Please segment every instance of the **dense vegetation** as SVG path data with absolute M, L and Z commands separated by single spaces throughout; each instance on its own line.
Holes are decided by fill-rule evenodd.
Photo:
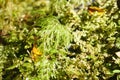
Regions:
M 98 0 L 91 2 L 94 0 L 0 0 L 0 80 L 104 80 L 112 78 L 111 80 L 117 79 L 118 80 L 120 79 L 120 19 L 119 21 L 120 14 L 119 10 L 116 4 L 116 0 Z M 91 6 L 97 7 L 96 11 L 90 13 L 88 8 Z

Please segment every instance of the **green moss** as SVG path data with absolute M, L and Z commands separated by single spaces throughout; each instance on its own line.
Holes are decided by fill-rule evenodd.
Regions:
M 73 0 L 68 1 L 62 0 L 61 1 L 57 0 L 41 0 L 43 1 L 35 0 L 11 0 L 13 1 L 6 0 L 4 1 L 0 0 L 0 39 L 0 60 L 1 58 L 0 65 L 0 79 L 7 80 L 13 79 L 14 80 L 30 79 L 31 80 L 69 80 L 73 79 L 82 80 L 98 80 L 107 79 L 116 76 L 116 79 L 119 79 L 119 72 L 120 62 L 119 64 L 120 59 L 118 54 L 116 56 L 116 52 L 119 53 L 120 48 L 119 29 L 119 12 L 117 12 L 117 7 L 114 0 L 109 1 L 105 0 L 97 1 L 93 3 L 91 0 L 86 1 L 84 0 L 79 1 Z M 105 13 L 102 15 L 97 15 L 97 11 L 94 15 L 89 14 L 88 9 L 87 10 L 89 4 L 105 9 Z M 31 54 L 31 49 L 32 51 L 33 46 L 38 48 L 43 55 L 35 55 Z M 36 58 L 36 62 L 34 59 L 32 58 Z

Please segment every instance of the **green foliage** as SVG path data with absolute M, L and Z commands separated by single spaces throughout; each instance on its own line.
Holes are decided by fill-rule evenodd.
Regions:
M 92 3 L 92 0 L 34 0 L 10 0 L 12 1 L 6 0 L 0 0 L 0 9 L 1 7 L 0 14 L 0 53 L 0 80 L 58 80 L 75 80 L 73 79 L 82 80 L 105 80 L 113 76 L 117 76 L 116 79 L 120 80 L 120 54 L 119 56 L 120 50 L 120 28 L 119 13 L 118 9 L 114 0 L 109 0 L 111 1 L 106 0 L 96 1 Z M 88 5 L 96 6 L 104 9 L 105 13 L 99 16 L 97 10 L 92 16 L 88 11 Z M 42 55 L 37 55 L 37 53 L 32 53 L 33 47 L 36 47 Z

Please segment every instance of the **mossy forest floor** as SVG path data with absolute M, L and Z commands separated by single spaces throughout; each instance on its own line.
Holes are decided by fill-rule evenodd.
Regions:
M 0 0 L 0 80 L 120 80 L 120 12 L 116 4 L 116 0 L 59 0 Z

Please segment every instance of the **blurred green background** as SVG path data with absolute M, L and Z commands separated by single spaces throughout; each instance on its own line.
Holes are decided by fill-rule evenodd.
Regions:
M 120 12 L 116 4 L 116 0 L 0 0 L 0 80 L 120 80 L 120 23 L 119 16 Z M 93 8 L 92 14 L 88 13 L 90 12 L 89 8 L 91 7 Z M 103 10 L 101 14 L 99 14 L 101 9 Z M 36 49 L 35 51 L 33 47 Z

